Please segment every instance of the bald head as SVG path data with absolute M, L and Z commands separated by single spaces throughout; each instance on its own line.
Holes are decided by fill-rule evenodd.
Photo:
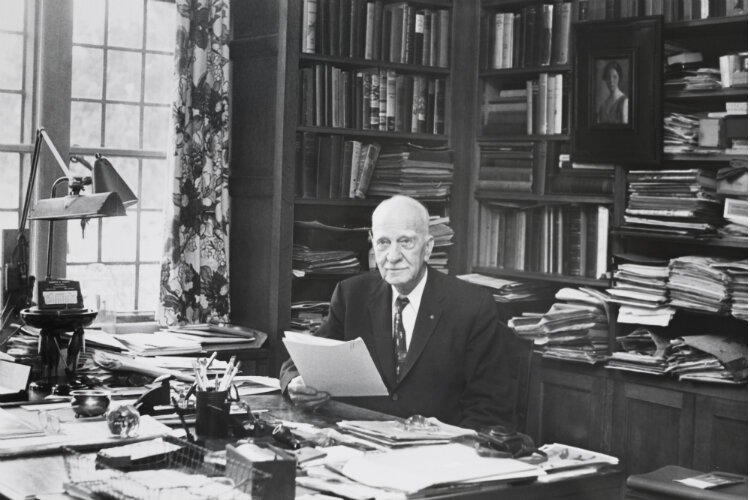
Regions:
M 426 208 L 421 203 L 414 199 L 403 195 L 396 195 L 380 203 L 373 212 L 372 217 L 372 223 L 373 229 L 377 226 L 392 223 L 396 221 L 422 235 L 427 235 L 429 232 L 429 214 Z
M 372 241 L 376 263 L 383 279 L 395 288 L 402 295 L 408 295 L 425 275 L 429 258 L 434 244 L 433 239 L 429 234 L 429 213 L 423 205 L 414 199 L 404 196 L 395 196 L 379 204 L 372 216 Z

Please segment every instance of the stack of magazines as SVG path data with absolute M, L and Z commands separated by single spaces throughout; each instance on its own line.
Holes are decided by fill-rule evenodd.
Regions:
M 293 267 L 295 271 L 301 271 L 302 275 L 307 274 L 356 274 L 361 270 L 360 263 L 355 252 L 347 250 L 313 250 L 307 246 L 295 244 L 293 250 Z
M 663 149 L 664 153 L 671 154 L 688 153 L 693 151 L 698 145 L 699 118 L 695 115 L 670 112 L 664 118 L 664 128 Z
M 715 172 L 703 169 L 687 169 L 683 170 L 632 170 L 627 174 L 629 199 L 625 212 L 625 228 L 640 231 L 660 234 L 698 237 L 715 235 L 718 226 L 723 224 L 722 204 L 717 197 Z
M 639 327 L 627 335 L 616 337 L 623 351 L 613 352 L 605 368 L 649 374 L 664 375 L 668 367 L 666 357 L 671 343 L 668 339 L 644 327 Z
M 728 262 L 722 259 L 702 256 L 683 256 L 671 260 L 669 267 L 669 277 L 667 285 L 670 295 L 670 303 L 673 307 L 714 313 L 723 313 L 729 310 L 729 288 L 732 280 L 722 267 Z
M 731 384 L 738 384 L 747 383 L 747 343 L 741 343 L 729 337 L 723 337 L 719 335 L 686 335 L 681 338 L 673 341 L 668 358 L 669 367 L 666 372 L 677 375 L 680 381 L 686 380 Z
M 443 199 L 449 197 L 453 178 L 453 151 L 445 147 L 427 148 L 408 143 L 404 144 L 383 145 L 376 164 L 367 194 L 371 196 L 382 196 L 386 197 L 400 194 L 418 198 L 434 198 Z
M 711 267 L 725 271 L 730 278 L 729 291 L 732 316 L 748 322 L 748 259 L 737 261 L 733 261 L 721 263 L 714 263 Z
M 546 313 L 527 313 L 509 320 L 508 325 L 519 337 L 531 340 L 537 345 L 543 346 L 542 357 L 594 364 L 605 361 L 607 357 L 608 311 L 605 294 L 593 289 L 583 287 L 578 289 L 564 288 L 558 291 L 555 298 L 563 302 L 555 302 Z
M 666 326 L 674 315 L 675 310 L 668 305 L 668 299 L 667 282 L 669 274 L 669 268 L 666 263 L 649 265 L 626 262 L 619 264 L 614 273 L 614 288 L 607 290 L 610 296 L 610 301 L 621 304 L 618 315 L 618 322 L 622 323 L 641 324 L 660 326 Z

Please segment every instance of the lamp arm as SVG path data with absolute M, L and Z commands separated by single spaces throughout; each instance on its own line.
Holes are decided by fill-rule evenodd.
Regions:
M 51 278 L 52 256 L 53 239 L 54 231 L 54 223 L 53 219 L 48 221 L 49 226 L 48 233 L 47 263 L 46 274 L 46 279 L 48 282 Z M 55 180 L 51 188 L 51 198 L 54 198 L 56 193 L 56 189 L 59 184 L 65 181 L 69 181 L 69 177 L 61 177 Z

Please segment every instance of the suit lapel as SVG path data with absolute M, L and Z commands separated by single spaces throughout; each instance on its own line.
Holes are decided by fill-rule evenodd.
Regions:
M 389 388 L 394 387 L 396 383 L 395 376 L 395 367 L 392 334 L 391 288 L 385 281 L 381 281 L 372 294 L 369 308 L 373 342 L 377 356 L 374 360 L 380 369 L 381 375 Z
M 399 383 L 407 375 L 419 358 L 433 333 L 442 313 L 442 304 L 443 298 L 442 294 L 435 284 L 435 272 L 428 268 L 428 274 L 415 325 L 410 344 L 408 349 L 405 367 L 399 378 Z

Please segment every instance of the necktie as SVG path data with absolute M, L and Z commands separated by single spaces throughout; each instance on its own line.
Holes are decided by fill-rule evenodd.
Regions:
M 396 365 L 396 375 L 399 376 L 403 366 L 405 364 L 407 352 L 405 327 L 404 327 L 402 317 L 402 312 L 404 308 L 409 302 L 409 298 L 399 296 L 396 300 L 396 312 L 394 316 L 393 334 L 394 336 L 394 349 Z

